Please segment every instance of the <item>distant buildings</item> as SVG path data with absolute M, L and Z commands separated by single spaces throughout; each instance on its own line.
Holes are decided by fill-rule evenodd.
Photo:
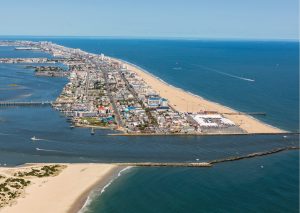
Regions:
M 70 82 L 66 84 L 53 106 L 62 112 L 72 120 L 75 125 L 84 126 L 100 126 L 108 128 L 120 127 L 125 133 L 133 134 L 200 134 L 214 130 L 223 131 L 236 126 L 233 122 L 217 113 L 211 114 L 203 112 L 194 114 L 179 112 L 174 109 L 169 105 L 168 100 L 156 93 L 158 88 L 152 88 L 139 76 L 134 72 L 128 69 L 126 63 L 119 62 L 108 57 L 103 54 L 98 55 L 85 52 L 79 49 L 74 49 L 65 47 L 48 42 L 17 42 L 15 43 L 26 48 L 37 48 L 55 56 L 53 59 L 41 58 L 17 58 L 13 59 L 9 58 L 0 59 L 0 63 L 54 63 L 58 62 L 67 65 Z

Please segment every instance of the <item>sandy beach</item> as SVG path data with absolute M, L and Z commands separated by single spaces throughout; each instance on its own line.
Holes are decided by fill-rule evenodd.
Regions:
M 180 112 L 188 112 L 211 111 L 215 111 L 221 114 L 234 122 L 241 128 L 248 133 L 254 134 L 255 133 L 281 133 L 285 132 L 285 131 L 267 124 L 252 117 L 248 115 L 227 115 L 222 113 L 237 113 L 238 111 L 214 102 L 205 99 L 199 96 L 196 96 L 181 89 L 168 84 L 148 73 L 138 67 L 121 60 L 113 58 L 111 60 L 126 64 L 127 68 L 128 69 L 134 72 L 142 78 L 143 78 L 146 83 L 159 93 L 161 97 L 168 99 L 170 105 L 176 110 Z
M 85 202 L 88 195 L 94 187 L 98 186 L 101 187 L 106 185 L 109 181 L 120 169 L 116 165 L 108 164 L 62 164 L 67 166 L 59 174 L 55 176 L 39 178 L 37 177 L 30 177 L 31 184 L 24 189 L 24 193 L 18 198 L 13 203 L 11 206 L 6 206 L 0 210 L 1 213 L 15 213 L 19 212 L 26 213 L 54 213 L 52 212 L 61 213 L 71 213 L 78 212 Z M 39 164 L 27 165 L 27 164 L 22 167 L 7 168 L 5 167 L 0 168 L 0 175 L 9 175 L 20 170 L 21 169 L 45 165 L 48 164 Z

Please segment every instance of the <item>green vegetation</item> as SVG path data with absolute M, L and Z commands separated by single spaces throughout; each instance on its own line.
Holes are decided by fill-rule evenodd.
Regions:
M 105 85 L 103 85 L 105 84 L 99 81 L 96 81 L 94 84 L 94 89 L 102 89 L 103 90 Z
M 89 125 L 96 126 L 106 127 L 110 124 L 107 122 L 105 122 L 98 119 L 100 118 L 94 117 L 85 117 L 81 118 L 81 120 L 84 124 L 84 119 L 87 123 L 88 122 Z
M 116 101 L 118 102 L 122 105 L 128 105 L 128 100 L 118 100 L 120 101 Z
M 43 177 L 47 177 L 51 176 L 56 175 L 60 172 L 63 167 L 64 166 L 58 165 L 47 165 L 40 168 L 31 168 L 31 171 L 27 172 L 20 172 L 20 171 L 14 174 L 14 176 L 21 177 L 25 177 L 32 176 L 41 178 Z
M 28 179 L 36 177 L 36 178 L 40 178 L 58 175 L 60 171 L 66 167 L 65 165 L 46 165 L 44 166 L 39 166 L 28 168 L 21 169 L 15 173 L 14 172 L 13 176 L 0 175 L 0 211 L 2 207 L 3 207 L 11 204 L 13 200 L 20 196 L 24 191 L 25 187 L 26 187 L 32 182 Z
M 139 129 L 139 130 L 144 131 L 148 126 L 148 124 L 142 124 L 144 125 L 141 124 L 137 126 Z
M 24 178 L 15 178 L 11 177 L 7 178 L 5 176 L 1 176 L 1 179 L 4 179 L 4 183 L 3 180 L 0 184 L 0 208 L 5 206 L 5 205 L 9 204 L 10 201 L 18 197 L 22 192 L 21 190 L 23 189 L 31 183 L 31 181 L 23 179 Z

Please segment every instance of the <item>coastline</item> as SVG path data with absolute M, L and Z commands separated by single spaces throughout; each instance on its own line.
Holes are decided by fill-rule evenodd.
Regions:
M 113 61 L 126 65 L 128 69 L 134 72 L 139 76 L 150 86 L 155 90 L 163 97 L 167 99 L 172 107 L 176 110 L 180 112 L 199 112 L 200 110 L 207 111 L 216 111 L 220 113 L 225 117 L 229 119 L 238 124 L 240 128 L 247 132 L 244 134 L 276 133 L 284 133 L 289 132 L 276 127 L 275 127 L 249 115 L 229 115 L 223 113 L 238 113 L 240 112 L 227 106 L 222 105 L 219 103 L 208 100 L 200 96 L 184 90 L 169 84 L 151 73 L 136 65 L 121 59 L 119 59 L 112 57 L 108 57 Z
M 284 136 L 291 135 L 299 135 L 299 132 L 285 132 L 271 133 L 265 132 L 267 133 L 211 133 L 193 134 L 180 133 L 166 134 L 154 133 L 150 134 L 136 133 L 132 134 L 124 133 L 111 133 L 106 135 L 111 136 L 142 136 L 146 137 L 150 136 L 163 136 L 165 137 L 172 136 L 181 137 L 179 136 L 186 137 L 192 137 L 199 136 L 203 137 L 216 136 L 220 136 L 224 137 L 229 136 L 227 137 L 234 136 L 238 136 L 265 135 L 280 135 Z
M 103 164 L 83 163 L 75 164 L 65 163 L 56 164 L 54 165 L 65 165 L 66 167 L 59 174 L 55 176 L 39 178 L 35 177 L 28 178 L 32 183 L 25 188 L 23 195 L 17 198 L 12 206 L 7 206 L 0 210 L 2 213 L 25 212 L 37 213 L 40 212 L 60 212 L 73 213 L 77 212 L 82 208 L 91 192 L 95 188 L 104 187 L 113 177 L 121 171 L 124 167 L 111 164 Z M 44 163 L 38 164 L 26 164 L 19 167 L 0 167 L 0 172 L 16 172 L 23 169 L 40 166 L 51 165 L 55 164 Z
M 144 134 L 157 135 L 151 133 L 168 134 L 181 133 L 187 135 L 215 135 L 240 134 L 267 134 L 288 133 L 288 131 L 272 126 L 250 115 L 260 114 L 265 115 L 265 112 L 256 112 L 252 113 L 242 112 L 207 99 L 169 84 L 163 80 L 142 68 L 136 65 L 126 61 L 108 56 L 92 54 L 78 49 L 76 50 L 51 43 L 48 45 L 41 45 L 41 49 L 55 56 L 60 55 L 75 57 L 73 52 L 77 51 L 80 56 L 79 60 L 84 64 L 83 69 L 90 63 L 94 66 L 99 66 L 103 71 L 102 75 L 93 70 L 88 72 L 78 73 L 74 69 L 68 70 L 71 72 L 70 81 L 64 88 L 61 94 L 52 105 L 55 109 L 68 112 L 72 116 L 102 118 L 106 121 L 102 123 L 108 124 L 106 117 L 111 118 L 116 115 L 116 122 L 117 126 L 113 125 L 106 126 L 101 124 L 97 125 L 92 122 L 86 121 L 85 123 L 75 122 L 74 127 L 92 128 L 92 132 L 96 129 L 106 129 L 117 130 L 124 133 L 121 135 L 139 135 L 140 132 Z M 180 119 L 175 115 L 166 113 L 164 109 L 155 109 L 153 113 L 148 110 L 144 114 L 139 111 L 120 116 L 120 114 L 126 106 L 126 102 L 116 104 L 112 94 L 116 95 L 119 99 L 128 101 L 130 96 L 134 97 L 133 105 L 137 106 L 141 105 L 143 109 L 147 109 L 148 103 L 157 104 L 157 101 L 149 100 L 149 91 L 153 91 L 156 96 L 161 97 L 158 106 L 166 106 L 171 109 L 170 111 L 182 117 Z M 97 98 L 94 94 L 90 95 L 86 92 L 90 81 L 90 74 L 93 78 L 105 80 L 110 89 L 106 91 L 101 99 Z M 136 86 L 141 94 L 142 99 L 137 95 L 135 89 L 131 89 L 130 84 L 126 78 L 129 78 L 132 84 L 136 82 L 148 88 L 141 90 L 140 85 Z M 97 110 L 97 105 L 106 105 L 107 100 L 114 111 L 101 111 Z M 106 62 L 115 69 L 111 73 L 114 80 L 108 80 L 108 75 L 103 73 L 111 72 L 104 67 Z M 80 81 L 84 81 L 85 86 L 75 87 L 78 93 L 72 92 L 72 80 L 75 82 Z M 129 70 L 137 76 L 137 80 L 131 77 L 125 77 L 121 67 Z M 215 117 L 215 113 L 226 121 L 215 121 L 211 124 L 209 119 L 202 118 L 204 113 L 204 117 Z M 93 57 L 95 61 L 89 62 L 84 61 L 87 56 Z M 3 59 L 3 63 L 16 63 L 11 59 Z M 86 102 L 87 98 L 93 100 L 93 104 Z M 140 119 L 147 121 L 145 125 L 141 122 L 137 121 Z M 18 58 L 16 62 L 24 61 L 26 59 Z M 66 65 L 70 63 L 66 58 L 65 60 Z M 118 84 L 118 89 L 116 88 L 117 81 L 122 83 Z M 31 43 L 34 47 L 39 44 Z M 111 89 L 116 91 L 111 94 Z M 83 100 L 78 102 L 78 97 Z M 83 108 L 84 112 L 78 113 Z M 82 93 L 82 96 L 74 97 Z M 69 103 L 73 107 L 67 106 Z M 156 119 L 160 119 L 158 123 Z M 156 130 L 156 125 L 159 126 Z
M 98 189 L 102 189 L 113 180 L 117 177 L 120 172 L 127 167 L 122 166 L 118 166 L 118 167 L 111 170 L 111 171 L 106 174 L 95 183 L 84 191 L 74 202 L 67 212 L 68 213 L 80 213 L 84 212 L 85 207 L 89 204 L 88 202 L 89 198 L 94 191 Z
M 37 168 L 56 165 L 62 166 L 63 169 L 57 174 L 43 177 L 29 176 L 21 176 L 32 183 L 24 189 L 21 189 L 21 195 L 14 199 L 7 205 L 0 209 L 1 212 L 6 213 L 24 212 L 37 213 L 41 212 L 50 213 L 54 212 L 67 213 L 83 213 L 88 208 L 91 201 L 96 197 L 93 196 L 99 196 L 121 175 L 123 171 L 136 167 L 183 167 L 206 168 L 211 168 L 216 164 L 241 160 L 251 158 L 260 157 L 286 151 L 299 150 L 299 146 L 288 146 L 286 147 L 276 148 L 266 151 L 250 153 L 244 155 L 230 156 L 205 162 L 160 162 L 148 162 L 116 163 L 112 164 L 92 163 L 29 163 L 14 167 L 0 167 L 0 175 L 4 175 L 8 178 L 19 172 L 30 171 L 31 168 Z

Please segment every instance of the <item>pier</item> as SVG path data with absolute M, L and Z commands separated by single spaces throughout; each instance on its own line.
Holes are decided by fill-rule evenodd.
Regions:
M 0 102 L 0 107 L 18 106 L 51 106 L 53 102 L 51 101 L 27 101 L 29 102 L 23 101 L 25 102 Z
M 52 106 L 58 104 L 70 104 L 70 102 L 66 102 L 58 101 L 60 102 L 52 101 L 31 101 L 15 102 L 3 101 L 1 102 L 0 100 L 0 107 L 18 106 Z
M 259 115 L 266 116 L 266 112 L 229 112 L 227 113 L 221 113 L 219 114 L 230 115 Z

